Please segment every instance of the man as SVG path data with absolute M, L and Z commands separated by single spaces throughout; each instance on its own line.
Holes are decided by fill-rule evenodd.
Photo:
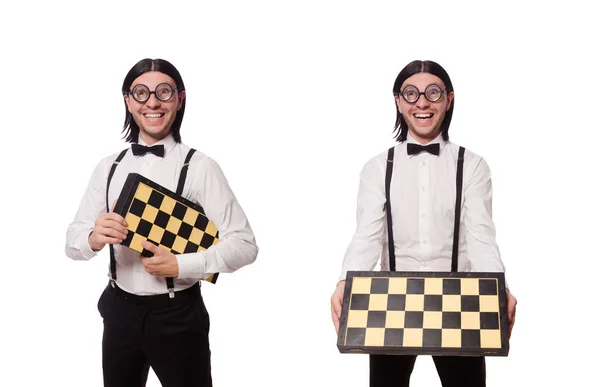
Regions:
M 452 254 L 457 163 L 459 147 L 449 141 L 448 131 L 454 107 L 454 91 L 449 76 L 439 64 L 431 61 L 412 61 L 400 72 L 393 87 L 397 116 L 395 127 L 399 144 L 395 146 L 390 195 L 396 271 L 450 271 Z M 357 228 L 345 255 L 340 280 L 331 298 L 332 318 L 337 332 L 347 271 L 372 271 L 381 256 L 381 270 L 390 270 L 387 255 L 387 228 L 384 207 L 386 201 L 385 184 L 387 151 L 367 161 L 361 173 L 358 197 Z M 495 239 L 495 228 L 492 219 L 492 188 L 489 168 L 482 158 L 467 150 L 464 158 L 462 215 L 460 219 L 458 271 L 504 272 L 504 267 Z M 478 387 L 485 386 L 485 357 L 468 357 L 434 356 L 434 361 L 443 386 Z M 416 356 L 398 356 L 370 355 L 370 387 L 408 387 Z M 507 290 L 510 333 L 515 319 L 516 300 Z M 429 145 L 425 150 L 414 145 Z
M 66 242 L 66 255 L 75 260 L 89 260 L 107 245 L 111 248 L 110 280 L 98 303 L 98 309 L 104 320 L 104 331 L 102 343 L 104 386 L 144 386 L 151 366 L 163 386 L 186 386 L 205 387 L 212 386 L 208 335 L 209 317 L 200 294 L 199 279 L 214 273 L 232 272 L 255 261 L 258 251 L 253 232 L 224 175 L 216 162 L 200 152 L 190 153 L 190 148 L 181 142 L 180 128 L 184 114 L 186 91 L 181 75 L 171 63 L 161 59 L 144 59 L 133 66 L 125 78 L 122 89 L 126 110 L 124 129 L 127 141 L 133 144 L 118 162 L 116 154 L 103 159 L 95 169 L 74 219 L 68 228 Z M 203 252 L 176 255 L 145 241 L 143 247 L 154 254 L 148 259 L 135 251 L 120 245 L 128 233 L 125 219 L 106 208 L 114 206 L 128 173 L 138 173 L 174 192 L 183 176 L 182 196 L 200 205 L 219 231 L 220 241 Z M 169 284 L 175 292 L 170 295 Z M 107 180 L 110 185 L 107 193 Z

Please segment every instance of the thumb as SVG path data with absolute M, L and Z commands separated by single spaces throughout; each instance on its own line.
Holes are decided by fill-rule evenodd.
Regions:
M 156 254 L 159 250 L 159 247 L 152 243 L 147 240 L 144 240 L 142 243 L 142 247 L 147 250 L 151 252 Z
M 113 202 L 111 210 L 113 213 L 116 205 L 117 200 L 115 199 Z

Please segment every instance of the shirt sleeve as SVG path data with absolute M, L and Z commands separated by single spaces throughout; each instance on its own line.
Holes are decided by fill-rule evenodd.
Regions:
M 233 272 L 244 266 L 254 262 L 258 253 L 258 249 L 253 232 L 246 216 L 230 187 L 220 167 L 213 159 L 206 157 L 199 162 L 193 173 L 193 188 L 191 193 L 203 207 L 208 218 L 217 228 L 219 232 L 219 242 L 206 250 L 195 253 L 177 255 L 179 270 L 178 278 L 204 278 L 208 275 L 216 273 L 226 273 Z
M 96 219 L 102 214 L 106 212 L 106 185 L 109 161 L 106 158 L 97 165 L 89 181 L 73 221 L 69 225 L 67 230 L 65 250 L 67 256 L 72 259 L 77 260 L 89 260 L 98 254 L 89 247 L 88 236 L 93 230 Z
M 348 271 L 369 271 L 373 269 L 380 258 L 384 245 L 383 241 L 386 236 L 385 229 L 385 214 L 384 210 L 385 200 L 385 178 L 384 169 L 385 159 L 381 159 L 381 155 L 372 159 L 364 166 L 361 172 L 358 192 L 356 218 L 357 223 L 356 230 L 346 251 L 343 262 L 342 271 L 338 280 L 345 280 Z
M 464 193 L 464 226 L 466 238 L 466 245 L 467 257 L 471 264 L 472 271 L 481 272 L 504 272 L 505 270 L 496 241 L 495 225 L 492 219 L 492 185 L 490 169 L 484 159 L 477 158 L 473 160 L 472 172 L 466 171 L 465 176 L 472 176 L 466 183 Z

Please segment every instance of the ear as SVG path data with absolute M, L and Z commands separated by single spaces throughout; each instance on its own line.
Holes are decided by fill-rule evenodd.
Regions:
M 132 113 L 130 105 L 129 95 L 125 94 L 124 95 L 124 99 L 129 113 Z
M 454 97 L 454 92 L 452 91 L 448 93 L 447 103 L 446 110 L 447 112 L 450 109 L 452 101 L 453 101 Z
M 401 108 L 401 104 L 400 97 L 396 95 L 397 96 L 394 96 L 397 108 L 399 113 L 402 114 Z
M 179 100 L 178 101 L 177 111 L 178 109 L 178 112 L 181 108 L 184 100 L 186 96 L 186 91 L 184 90 L 178 93 Z

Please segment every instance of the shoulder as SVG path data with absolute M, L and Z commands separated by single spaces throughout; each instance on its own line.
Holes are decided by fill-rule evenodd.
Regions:
M 390 149 L 393 149 L 394 153 L 394 159 L 397 159 L 398 152 L 400 147 L 402 147 L 402 144 L 396 144 L 396 145 L 381 152 L 371 157 L 363 166 L 362 173 L 372 173 L 381 172 L 385 173 L 387 162 L 388 157 Z
M 222 174 L 220 166 L 216 160 L 203 152 L 198 150 L 194 148 L 194 152 L 189 162 L 189 167 L 190 171 L 196 174 L 211 174 L 215 173 Z M 182 153 L 182 159 L 184 159 L 192 148 L 189 147 L 183 144 L 180 144 L 180 149 Z
M 464 158 L 464 175 L 468 178 L 489 178 L 491 174 L 490 169 L 484 157 L 473 151 L 465 147 Z M 450 147 L 452 155 L 457 159 L 460 146 L 449 141 L 446 145 Z
M 103 158 L 97 163 L 94 174 L 102 174 L 107 177 L 111 167 L 117 160 L 121 154 L 125 151 L 129 149 L 124 147 L 123 149 L 117 152 L 111 154 Z M 126 152 L 123 157 L 126 157 L 129 152 Z

